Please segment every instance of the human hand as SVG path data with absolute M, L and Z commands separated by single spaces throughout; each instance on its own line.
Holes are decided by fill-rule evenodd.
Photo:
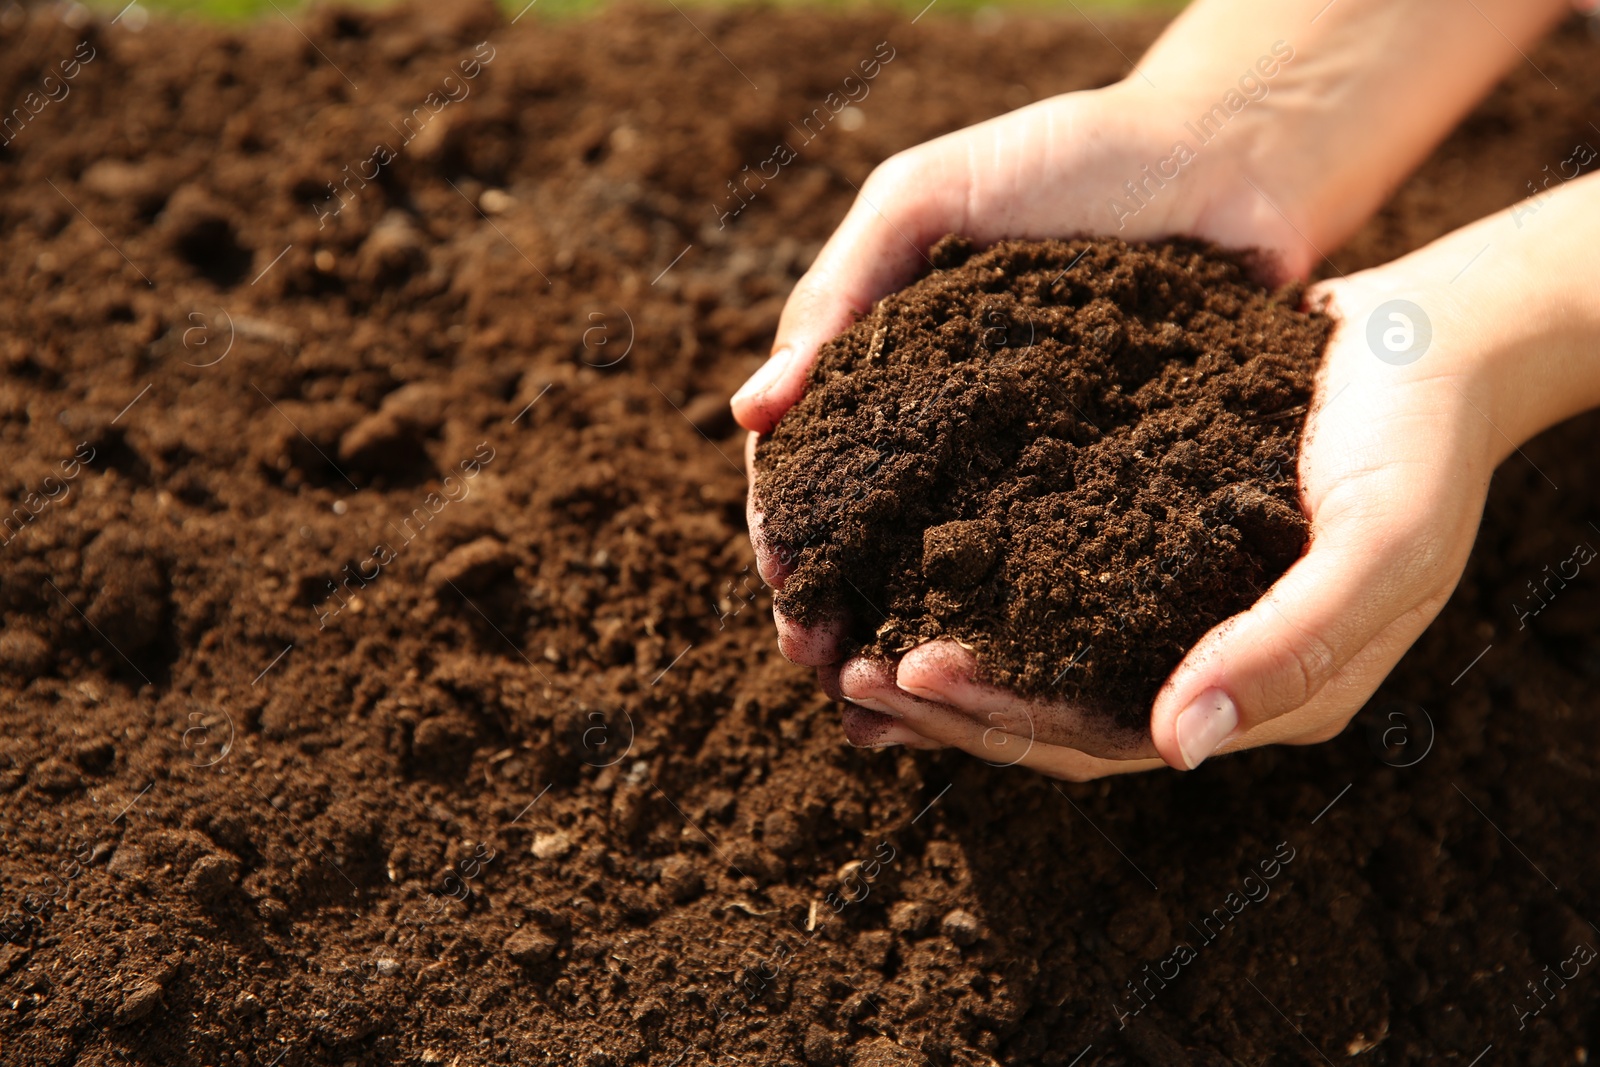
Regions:
M 1282 741 L 1312 741 L 1335 734 L 1448 597 L 1465 558 L 1493 461 L 1594 389 L 1528 389 L 1529 380 L 1505 379 L 1508 355 L 1549 340 L 1504 324 L 1533 322 L 1506 295 L 1564 291 L 1524 263 L 1521 291 L 1501 285 L 1449 288 L 1467 255 L 1458 240 L 1482 240 L 1470 229 L 1395 265 L 1323 287 L 1315 296 L 1346 323 L 1332 344 L 1300 470 L 1314 533 L 1311 551 L 1253 609 L 1206 634 L 1158 695 L 1149 738 L 1104 735 L 1071 709 L 1026 703 L 980 685 L 972 657 L 953 644 L 924 645 L 895 664 L 840 660 L 842 624 L 802 630 L 778 614 L 779 645 L 790 659 L 815 666 L 830 695 L 854 701 L 843 718 L 855 743 L 960 747 L 993 760 L 1077 779 L 1159 765 L 1192 766 L 1213 750 Z M 1324 18 L 1290 5 L 1205 0 L 1190 7 L 1142 62 L 1141 80 L 1049 100 L 899 155 L 876 172 L 785 308 L 773 357 L 734 398 L 735 417 L 752 432 L 747 455 L 753 481 L 754 443 L 799 397 L 817 347 L 917 271 L 922 249 L 948 231 L 983 244 L 997 239 L 1111 232 L 1135 241 L 1183 233 L 1267 251 L 1266 281 L 1304 275 L 1318 256 L 1357 227 L 1428 148 L 1555 13 L 1556 4 L 1495 7 L 1514 22 L 1511 39 L 1461 22 L 1446 34 L 1420 11 L 1341 7 Z M 1238 57 L 1221 57 L 1224 43 L 1291 24 L 1308 52 L 1327 45 L 1326 62 L 1301 65 L 1248 113 L 1132 215 L 1112 211 L 1108 195 L 1171 153 L 1170 136 L 1198 100 L 1163 99 L 1154 83 L 1205 85 Z M 1376 355 L 1361 352 L 1360 333 L 1379 293 L 1413 291 L 1437 303 L 1434 359 L 1393 382 L 1375 377 Z M 1548 323 L 1563 322 L 1565 360 L 1576 364 L 1600 324 L 1585 317 L 1583 302 L 1550 297 Z M 1417 109 L 1380 109 L 1377 125 L 1350 130 L 1346 111 L 1319 107 L 1329 93 L 1374 103 L 1417 94 Z M 759 501 L 751 497 L 750 528 L 763 578 L 780 587 L 792 562 L 763 536 Z M 1449 427 L 1434 454 L 1418 448 L 1430 419 Z M 1355 590 L 1375 577 L 1404 579 L 1393 593 Z M 1397 50 L 1418 59 L 1405 67 L 1369 61 Z M 1566 249 L 1566 261 L 1600 259 L 1580 246 Z M 1353 604 L 1354 616 L 1335 620 L 1326 613 Z M 1350 581 L 1336 575 L 1346 562 L 1356 568 Z
M 760 507 L 753 491 L 755 443 L 803 393 L 805 377 L 818 348 L 880 297 L 908 282 L 924 263 L 923 251 L 945 233 L 957 232 L 983 243 L 1005 237 L 1041 237 L 1084 232 L 1111 232 L 1134 241 L 1187 233 L 1235 246 L 1254 246 L 1268 253 L 1261 266 L 1271 282 L 1305 274 L 1315 254 L 1311 241 L 1262 194 L 1293 202 L 1285 179 L 1247 161 L 1248 135 L 1212 149 L 1185 168 L 1183 180 L 1163 187 L 1133 216 L 1113 209 L 1107 193 L 1171 153 L 1170 131 L 1185 103 L 1164 103 L 1142 86 L 1130 83 L 1058 97 L 917 147 L 888 161 L 869 178 L 851 211 L 790 297 L 780 323 L 773 358 L 733 399 L 734 415 L 749 430 L 745 463 L 753 483 L 747 513 L 760 574 L 772 586 L 780 588 L 794 561 L 764 537 Z M 779 647 L 790 660 L 819 668 L 819 680 L 834 697 L 841 697 L 840 685 L 882 684 L 882 675 L 858 661 L 839 667 L 844 623 L 804 629 L 777 612 Z M 1061 773 L 1082 778 L 1155 764 L 1101 759 L 1064 747 L 1053 758 Z M 868 719 L 872 696 L 845 711 L 846 734 L 859 742 L 884 724 Z M 1005 740 L 1005 732 L 986 723 L 979 736 L 1006 750 L 990 757 L 1010 762 L 1021 747 Z M 964 726 L 960 714 L 927 709 L 929 715 L 946 715 L 944 737 L 955 737 Z M 938 743 L 921 735 L 904 743 L 935 747 Z
M 751 433 L 746 465 L 754 484 L 753 443 L 799 398 L 817 349 L 881 297 L 910 281 L 925 262 L 924 250 L 945 233 L 959 233 L 982 245 L 1006 237 L 1041 237 L 1103 231 L 1136 241 L 1184 233 L 1263 250 L 1262 270 L 1272 282 L 1305 274 L 1316 251 L 1300 230 L 1255 190 L 1292 202 L 1283 179 L 1228 146 L 1213 146 L 1185 167 L 1182 179 L 1165 185 L 1136 213 L 1114 210 L 1107 192 L 1171 153 L 1172 116 L 1186 104 L 1165 104 L 1141 85 L 1126 84 L 1053 98 L 899 154 L 872 173 L 852 209 L 789 298 L 780 323 L 773 357 L 733 398 L 734 414 Z M 817 667 L 837 660 L 843 625 L 801 628 L 778 613 L 779 647 L 793 661 Z M 771 585 L 781 586 L 792 563 L 764 537 L 759 504 L 752 491 L 748 515 L 760 573 Z M 1231 143 L 1241 148 L 1250 142 L 1243 130 Z
M 1537 431 L 1600 400 L 1600 377 L 1587 353 L 1600 325 L 1600 308 L 1563 290 L 1560 249 L 1515 231 L 1506 212 L 1474 225 L 1389 265 L 1319 284 L 1306 297 L 1336 318 L 1302 444 L 1299 468 L 1302 502 L 1312 526 L 1308 551 L 1250 609 L 1213 627 L 1188 653 L 1155 698 L 1148 737 L 1135 744 L 1105 734 L 1073 707 L 1023 699 L 982 683 L 980 664 L 954 641 L 919 645 L 894 663 L 856 657 L 818 671 L 827 692 L 850 703 L 845 726 L 856 743 L 960 748 L 987 760 L 1078 780 L 1161 765 L 1189 770 L 1214 753 L 1276 743 L 1313 744 L 1338 735 L 1449 599 L 1470 552 L 1494 467 Z M 1589 179 L 1568 190 L 1546 229 L 1588 240 L 1573 222 L 1600 202 L 1600 181 Z M 1495 268 L 1457 285 L 1463 268 L 1498 240 L 1502 250 Z
M 1069 705 L 1025 699 L 983 683 L 980 662 L 954 641 L 935 641 L 910 650 L 896 663 L 855 657 L 823 673 L 830 692 L 880 714 L 849 713 L 846 725 L 869 743 L 959 747 L 994 763 L 1019 763 L 1060 777 L 1081 778 L 1158 765 L 1190 770 L 1214 752 L 1277 743 L 1316 743 L 1338 734 L 1447 601 L 1467 560 L 1502 440 L 1492 425 L 1496 363 L 1476 349 L 1478 312 L 1449 290 L 1448 279 L 1460 261 L 1435 253 L 1320 285 L 1309 295 L 1339 320 L 1327 350 L 1299 459 L 1302 504 L 1311 522 L 1309 550 L 1250 609 L 1213 627 L 1188 653 L 1154 700 L 1148 735 L 1133 740 L 1104 732 L 1098 721 Z

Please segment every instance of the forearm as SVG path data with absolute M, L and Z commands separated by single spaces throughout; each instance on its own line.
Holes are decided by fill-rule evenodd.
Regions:
M 1466 227 L 1409 256 L 1431 279 L 1440 299 L 1452 302 L 1463 327 L 1477 336 L 1460 338 L 1479 354 L 1470 379 L 1481 384 L 1480 402 L 1496 428 L 1501 458 L 1539 432 L 1585 410 L 1600 407 L 1600 291 L 1593 283 L 1600 274 L 1600 173 L 1576 179 Z M 1584 145 L 1587 160 L 1599 160 L 1600 137 Z
M 1235 0 L 1199 0 L 1187 9 L 1142 59 L 1123 87 L 1135 100 L 1168 116 L 1175 138 L 1191 143 L 1204 166 L 1206 153 L 1217 158 L 1210 165 L 1235 167 L 1251 178 L 1311 244 L 1330 250 L 1351 234 L 1468 111 L 1570 9 L 1563 0 Z

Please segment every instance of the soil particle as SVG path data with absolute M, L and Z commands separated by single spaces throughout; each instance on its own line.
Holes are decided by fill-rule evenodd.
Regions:
M 437 590 L 452 587 L 463 593 L 480 593 L 497 580 L 506 577 L 516 564 L 516 556 L 503 541 L 491 536 L 485 536 L 456 547 L 430 568 L 426 577 L 428 584 Z
M 535 836 L 531 849 L 532 854 L 539 860 L 557 860 L 563 858 L 572 851 L 574 844 L 569 834 L 563 831 L 556 831 L 548 833 L 542 833 Z
M 373 228 L 357 253 L 357 276 L 368 284 L 385 286 L 399 284 L 426 264 L 426 247 L 423 235 L 406 213 L 392 211 L 385 214 Z
M 941 932 L 953 943 L 959 947 L 970 947 L 983 938 L 985 931 L 983 924 L 975 915 L 963 909 L 949 911 L 942 919 L 940 925 Z
M 53 757 L 41 761 L 34 767 L 31 777 L 31 782 L 36 789 L 49 794 L 64 794 L 72 792 L 83 787 L 84 781 L 80 771 L 68 761 Z
M 926 904 L 915 900 L 903 900 L 895 902 L 890 911 L 889 920 L 891 928 L 896 932 L 910 938 L 920 937 L 926 933 L 934 921 L 934 913 Z
M 684 904 L 700 895 L 704 887 L 704 879 L 693 859 L 686 855 L 678 853 L 664 860 L 660 874 L 660 883 L 663 891 L 673 903 Z
M 133 844 L 124 844 L 117 848 L 107 865 L 107 872 L 115 876 L 126 878 L 138 877 L 145 871 L 147 864 L 144 851 Z
M 190 868 L 183 882 L 184 891 L 202 905 L 211 905 L 220 901 L 231 889 L 240 869 L 239 861 L 232 857 L 216 854 L 199 857 Z
M 153 1015 L 162 1003 L 162 986 L 154 982 L 142 982 L 130 988 L 115 1011 L 113 1018 L 114 1025 L 123 1026 L 142 1021 Z
M 132 203 L 140 213 L 154 214 L 167 200 L 176 186 L 176 171 L 170 163 L 158 159 L 137 163 L 113 159 L 101 159 L 91 164 L 80 176 L 80 182 L 86 190 L 108 199 Z
M 512 959 L 521 964 L 532 964 L 542 962 L 550 958 L 558 947 L 558 942 L 543 931 L 533 926 L 524 926 L 508 937 L 505 943 L 505 952 Z
M 85 613 L 86 620 L 104 634 L 109 642 L 131 653 L 145 650 L 159 640 L 167 608 L 167 580 L 159 560 L 142 538 L 125 531 L 113 530 L 101 534 L 84 551 L 83 581 L 96 591 Z
M 50 666 L 53 656 L 49 643 L 41 636 L 23 625 L 10 626 L 0 632 L 0 669 L 27 679 L 37 676 Z
M 784 809 L 776 809 L 766 815 L 762 822 L 762 842 L 779 856 L 789 856 L 799 850 L 809 840 L 803 821 L 794 812 Z

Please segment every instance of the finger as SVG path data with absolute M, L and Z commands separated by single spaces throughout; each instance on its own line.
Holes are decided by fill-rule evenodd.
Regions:
M 1024 766 L 1055 777 L 1082 780 L 1164 766 L 1158 758 L 1105 760 L 1066 746 L 1043 744 L 1035 737 L 983 725 L 960 711 L 906 693 L 894 683 L 895 671 L 891 662 L 854 656 L 841 666 L 818 669 L 819 680 L 832 698 L 853 702 L 844 721 L 848 740 L 859 746 L 881 747 L 898 744 L 923 750 L 954 746 L 998 766 Z
M 841 665 L 838 683 L 842 698 L 896 718 L 903 718 L 909 709 L 915 710 L 932 702 L 905 691 L 897 685 L 895 664 L 890 660 L 853 655 Z
M 844 705 L 841 721 L 848 742 L 855 747 L 885 747 L 896 745 L 919 749 L 936 750 L 945 746 L 922 736 L 898 721 L 898 714 L 871 697 L 860 699 L 847 695 L 841 680 L 843 669 L 838 663 L 817 668 L 819 685 L 829 697 Z M 845 664 L 867 662 L 857 656 Z M 892 677 L 892 668 L 884 667 L 882 671 Z
M 900 724 L 920 736 L 947 746 L 958 748 L 997 767 L 1022 767 L 1054 777 L 1078 781 L 1163 767 L 1161 759 L 1104 759 L 1068 746 L 1043 744 L 1035 737 L 1014 734 L 976 721 L 969 715 L 941 705 L 923 702 L 918 706 L 908 709 Z
M 1343 732 L 1350 720 L 1367 702 L 1426 625 L 1428 618 L 1409 612 L 1392 623 L 1350 660 L 1309 702 L 1281 716 L 1263 722 L 1246 733 L 1241 733 L 1230 747 L 1247 748 L 1273 744 L 1309 745 L 1323 743 Z
M 1191 769 L 1218 750 L 1236 745 L 1243 735 L 1310 703 L 1331 683 L 1354 684 L 1345 674 L 1352 659 L 1398 619 L 1406 619 L 1413 639 L 1443 604 L 1454 582 L 1438 583 L 1439 562 L 1427 558 L 1434 549 L 1422 535 L 1411 545 L 1400 531 L 1385 531 L 1375 523 L 1348 520 L 1314 533 L 1311 549 L 1247 611 L 1216 626 L 1197 643 L 1158 694 L 1151 716 L 1152 739 L 1162 758 L 1177 769 Z
M 779 651 L 790 661 L 803 666 L 818 667 L 836 662 L 841 658 L 847 622 L 841 618 L 832 618 L 815 625 L 801 625 L 785 614 L 775 602 L 773 612 L 778 634 Z
M 898 746 L 919 750 L 932 751 L 942 749 L 944 745 L 915 733 L 892 717 L 866 708 L 847 703 L 842 708 L 841 721 L 847 742 L 855 747 L 881 748 Z
M 773 609 L 780 652 L 791 661 L 804 666 L 819 666 L 835 662 L 840 658 L 847 622 L 841 617 L 810 626 L 801 625 L 785 614 L 775 603 Z M 747 525 L 761 578 L 775 590 L 780 589 L 793 567 L 797 554 L 790 548 L 776 544 L 767 536 L 763 515 L 753 490 L 755 449 L 758 435 L 752 432 L 746 439 L 746 465 L 752 484 L 746 503 Z
M 767 433 L 804 392 L 806 377 L 821 345 L 841 333 L 879 298 L 903 286 L 926 262 L 925 249 L 959 223 L 959 199 L 952 190 L 961 183 L 925 173 L 933 158 L 913 151 L 894 157 L 874 171 L 843 220 L 789 296 L 780 319 L 771 357 L 731 398 L 735 419 L 749 430 Z
M 775 590 L 780 589 L 792 570 L 796 554 L 788 548 L 774 543 L 768 538 L 764 522 L 764 513 L 759 504 L 756 491 L 756 449 L 760 435 L 752 432 L 747 435 L 745 447 L 746 472 L 749 485 L 746 503 L 747 526 L 760 577 Z
M 986 728 L 998 728 L 1017 736 L 1029 736 L 1044 744 L 1069 746 L 1099 756 L 1117 760 L 1156 756 L 1143 720 L 1135 727 L 1118 726 L 1110 715 L 1065 701 L 1025 699 L 1012 692 L 977 680 L 980 666 L 976 655 L 952 640 L 939 640 L 914 647 L 901 658 L 895 678 L 898 688 L 932 702 L 966 712 Z

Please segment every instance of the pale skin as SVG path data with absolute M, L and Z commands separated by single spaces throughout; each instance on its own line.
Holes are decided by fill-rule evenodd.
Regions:
M 1307 300 L 1337 320 L 1309 418 L 1298 470 L 1312 537 L 1305 555 L 1249 609 L 1208 631 L 1167 679 L 1152 706 L 1147 737 L 1109 733 L 1071 706 L 1030 701 L 986 685 L 974 656 L 949 640 L 921 645 L 893 662 L 841 655 L 842 621 L 806 630 L 777 614 L 780 649 L 793 661 L 816 668 L 823 689 L 846 703 L 845 733 L 860 743 L 959 748 L 981 758 L 1077 781 L 1163 766 L 1191 770 L 1213 754 L 1270 744 L 1315 744 L 1339 734 L 1451 596 L 1471 550 L 1493 469 L 1537 433 L 1600 402 L 1600 175 L 1563 182 L 1529 204 L 1484 218 L 1392 263 L 1313 286 Z M 734 415 L 751 432 L 747 466 L 754 478 L 754 443 L 798 399 L 818 347 L 917 273 L 923 249 L 949 231 L 984 242 L 1105 232 L 1136 241 L 1186 234 L 1271 253 L 1276 282 L 1306 276 L 1361 225 L 1477 101 L 1569 10 L 1564 0 L 1198 0 L 1179 17 L 1122 83 L 1050 99 L 903 152 L 880 166 L 788 300 L 770 359 L 733 398 Z M 1188 123 L 1207 112 L 1279 41 L 1293 50 L 1247 105 L 1135 213 L 1108 206 L 1145 167 L 1170 158 Z M 1416 303 L 1431 322 L 1432 342 L 1416 361 L 1400 366 L 1377 357 L 1366 331 L 1380 304 L 1399 297 Z M 762 576 L 781 588 L 785 559 L 762 535 L 759 501 L 750 501 L 751 528 Z M 1532 178 L 1556 160 L 1528 160 Z

